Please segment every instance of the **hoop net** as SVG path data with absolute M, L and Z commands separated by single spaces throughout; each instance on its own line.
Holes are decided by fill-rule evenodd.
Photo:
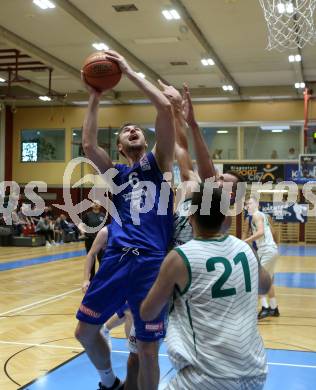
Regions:
M 268 44 L 267 49 L 271 50 L 276 49 L 280 51 L 291 49 L 303 48 L 308 43 L 312 44 L 316 42 L 316 31 L 313 16 L 316 6 L 316 0 L 258 0 L 264 11 L 264 16 L 266 20 L 268 29 Z

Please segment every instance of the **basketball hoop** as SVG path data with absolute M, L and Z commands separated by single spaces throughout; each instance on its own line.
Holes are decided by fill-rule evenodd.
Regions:
M 316 42 L 316 34 L 313 17 L 316 6 L 316 0 L 258 0 L 264 11 L 264 16 L 266 20 L 268 28 L 268 50 L 276 49 L 282 51 L 289 49 L 294 49 L 303 48 L 307 43 L 312 44 Z

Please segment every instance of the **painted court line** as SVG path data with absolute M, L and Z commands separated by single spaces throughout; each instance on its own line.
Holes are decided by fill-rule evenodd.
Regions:
M 46 344 L 32 343 L 19 342 L 9 341 L 0 340 L 0 344 L 13 345 L 25 346 L 36 347 L 44 348 L 59 349 L 67 349 L 74 350 L 83 351 L 83 347 L 76 347 L 57 345 Z M 276 362 L 268 362 L 268 365 L 275 366 L 297 367 L 298 368 L 307 368 L 316 369 L 316 365 L 309 365 L 295 364 Z M 129 351 L 117 350 L 112 350 L 112 353 L 129 354 Z M 161 357 L 168 357 L 168 355 L 167 354 L 159 353 L 160 358 Z
M 43 303 L 49 303 L 52 301 L 78 291 L 82 289 L 81 288 L 77 288 L 72 290 L 71 290 L 61 294 L 57 295 L 38 301 L 34 302 L 30 304 L 18 307 L 5 312 L 0 313 L 0 316 L 4 316 L 5 315 L 14 313 L 15 314 L 21 311 L 27 311 L 22 309 L 32 308 Z

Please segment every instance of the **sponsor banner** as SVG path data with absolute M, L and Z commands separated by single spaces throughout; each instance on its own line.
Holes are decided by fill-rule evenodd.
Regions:
M 298 223 L 298 222 L 303 223 L 307 223 L 307 216 L 308 206 L 307 204 L 289 203 L 280 203 L 264 202 L 260 202 L 260 210 L 266 214 L 271 215 L 275 221 L 283 222 Z
M 278 183 L 279 182 L 284 181 L 284 164 L 262 164 L 250 163 L 248 164 L 224 164 L 224 173 L 228 171 L 235 171 L 244 177 L 245 181 L 250 182 L 261 182 L 263 183 L 271 181 L 274 183 Z
M 296 183 L 297 184 L 304 184 L 310 181 L 316 181 L 315 177 L 313 178 L 311 173 L 309 174 L 308 175 L 306 170 L 305 173 L 306 177 L 303 176 L 301 172 L 298 164 L 286 164 L 284 168 L 285 180 L 288 181 L 292 181 Z
M 316 180 L 316 154 L 304 154 L 299 156 L 299 166 L 300 176 L 308 181 L 311 180 Z

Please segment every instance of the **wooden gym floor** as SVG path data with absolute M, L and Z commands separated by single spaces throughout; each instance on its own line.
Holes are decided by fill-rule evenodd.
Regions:
M 0 388 L 7 390 L 16 389 L 42 376 L 55 367 L 76 356 L 83 349 L 74 338 L 73 334 L 76 323 L 75 313 L 82 297 L 81 286 L 84 257 L 84 249 L 82 243 L 74 243 L 48 248 L 44 247 L 32 248 L 0 247 L 0 362 L 1 366 L 0 379 Z M 281 316 L 277 318 L 269 318 L 262 321 L 259 326 L 267 349 L 292 351 L 307 351 L 316 352 L 316 247 L 294 246 L 282 246 L 276 274 L 277 294 Z M 306 381 L 316 380 L 316 359 L 314 364 L 299 365 L 313 373 L 313 379 L 309 376 Z M 112 336 L 120 338 L 124 336 L 122 327 L 112 332 Z M 55 383 L 55 387 L 46 387 L 42 384 L 41 389 L 52 388 L 61 389 L 70 387 Z M 309 386 L 295 388 L 312 389 L 313 383 Z M 294 361 L 290 366 L 297 367 Z M 95 383 L 90 386 L 95 389 Z

